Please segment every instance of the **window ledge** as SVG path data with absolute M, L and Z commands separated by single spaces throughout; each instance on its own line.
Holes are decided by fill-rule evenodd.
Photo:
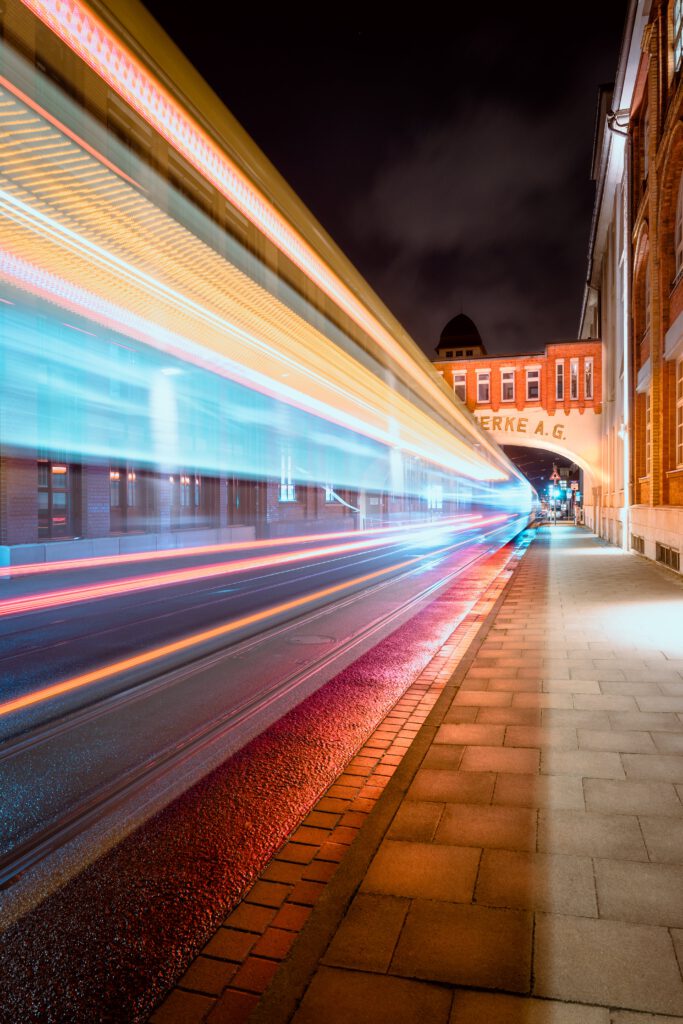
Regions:
M 683 466 L 680 466 L 672 470 L 667 471 L 666 474 L 667 478 L 683 477 Z

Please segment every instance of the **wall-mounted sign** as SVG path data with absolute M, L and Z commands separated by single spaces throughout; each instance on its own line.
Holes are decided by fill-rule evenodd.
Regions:
M 566 438 L 566 424 L 562 422 L 554 422 L 550 420 L 541 419 L 537 421 L 526 416 L 477 414 L 476 418 L 483 429 L 495 432 L 501 432 L 507 434 L 521 434 L 542 437 L 551 437 L 558 441 Z

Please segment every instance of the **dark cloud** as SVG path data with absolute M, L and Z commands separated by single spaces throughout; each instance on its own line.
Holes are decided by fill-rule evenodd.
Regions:
M 574 182 L 586 169 L 578 166 L 573 147 L 575 113 L 565 102 L 552 111 L 536 112 L 488 100 L 414 136 L 401 157 L 379 168 L 371 185 L 354 201 L 351 227 L 361 246 L 381 239 L 392 244 L 393 258 L 372 269 L 375 286 L 384 295 L 395 296 L 399 314 L 424 341 L 438 337 L 438 331 L 461 303 L 479 324 L 484 338 L 500 350 L 535 347 L 560 333 L 573 333 L 578 312 L 579 260 L 588 237 L 584 205 Z
M 407 329 L 430 355 L 442 325 L 461 308 L 474 318 L 491 351 L 535 350 L 551 339 L 574 337 L 577 330 L 592 204 L 589 172 L 598 85 L 614 76 L 626 0 L 571 3 L 554 12 L 550 26 L 547 3 L 456 8 L 455 28 L 442 22 L 436 8 L 423 8 L 420 19 L 409 22 L 347 8 L 333 30 L 290 16 L 257 24 L 248 12 L 222 26 L 206 0 L 195 0 L 193 28 L 181 12 L 156 0 L 151 9 Z

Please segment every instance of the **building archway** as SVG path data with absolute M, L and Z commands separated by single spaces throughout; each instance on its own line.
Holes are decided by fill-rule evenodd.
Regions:
M 543 408 L 527 408 L 521 413 L 500 415 L 476 410 L 475 415 L 480 424 L 503 449 L 511 445 L 548 452 L 577 465 L 583 473 L 583 489 L 585 518 L 586 524 L 594 528 L 599 519 L 599 509 L 601 497 L 600 460 L 601 435 L 600 430 L 600 417 L 592 412 L 563 414 L 559 411 L 550 416 Z

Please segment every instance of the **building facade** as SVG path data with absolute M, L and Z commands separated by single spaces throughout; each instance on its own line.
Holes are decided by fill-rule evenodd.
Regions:
M 542 353 L 495 356 L 488 355 L 475 324 L 461 313 L 445 326 L 436 349 L 435 367 L 448 385 L 499 445 L 511 444 L 551 451 L 578 464 L 584 473 L 584 509 L 587 525 L 595 524 L 594 494 L 597 484 L 597 468 L 600 458 L 603 380 L 602 344 L 598 339 L 549 343 Z
M 677 0 L 654 0 L 650 3 L 631 2 L 614 87 L 601 92 L 592 171 L 597 187 L 586 289 L 579 328 L 582 338 L 601 337 L 605 346 L 605 411 L 597 532 L 608 540 L 679 570 L 683 530 L 683 120 L 683 5 Z

